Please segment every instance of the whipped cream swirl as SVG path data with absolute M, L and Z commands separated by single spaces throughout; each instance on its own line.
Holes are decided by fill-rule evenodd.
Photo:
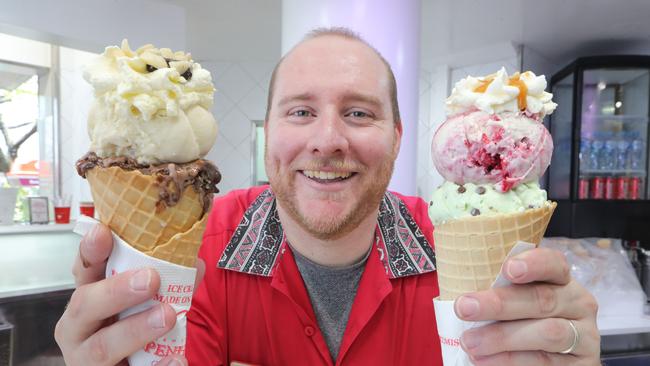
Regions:
M 523 112 L 529 115 L 537 115 L 540 119 L 554 111 L 557 106 L 552 100 L 552 94 L 545 91 L 547 83 L 544 75 L 536 76 L 531 70 L 509 76 L 503 67 L 498 72 L 484 77 L 475 77 L 469 76 L 457 82 L 446 102 L 447 115 L 453 115 L 478 109 L 491 114 L 507 112 Z

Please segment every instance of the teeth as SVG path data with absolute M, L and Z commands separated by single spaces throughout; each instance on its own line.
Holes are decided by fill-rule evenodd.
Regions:
M 315 178 L 325 180 L 331 180 L 341 178 L 345 179 L 351 176 L 351 173 L 347 172 L 332 172 L 316 171 L 306 170 L 302 172 L 308 177 L 311 178 Z

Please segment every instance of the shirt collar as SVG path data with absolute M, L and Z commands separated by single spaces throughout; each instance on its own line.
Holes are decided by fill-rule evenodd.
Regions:
M 222 254 L 217 266 L 224 269 L 251 274 L 272 277 L 282 255 L 286 251 L 287 245 L 277 210 L 275 197 L 270 188 L 262 192 L 246 210 L 243 217 Z M 435 271 L 435 253 L 402 200 L 391 192 L 386 192 L 380 204 L 373 250 L 377 250 L 387 276 L 392 279 Z

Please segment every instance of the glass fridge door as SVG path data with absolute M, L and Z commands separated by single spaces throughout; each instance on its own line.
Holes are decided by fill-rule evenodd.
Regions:
M 648 179 L 647 169 L 648 143 L 648 107 L 650 100 L 650 73 L 648 69 L 626 68 L 622 69 L 586 69 L 583 74 L 578 185 L 578 199 L 638 200 L 646 199 Z
M 573 127 L 572 118 L 574 85 L 574 73 L 571 73 L 552 86 L 553 101 L 557 103 L 557 108 L 550 116 L 550 132 L 552 136 L 554 145 L 554 149 L 548 173 L 548 188 L 549 198 L 555 200 L 566 199 L 570 199 L 571 183 L 571 158 L 570 160 L 572 145 L 572 131 Z

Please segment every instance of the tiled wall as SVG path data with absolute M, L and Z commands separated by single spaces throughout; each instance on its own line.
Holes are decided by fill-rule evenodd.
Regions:
M 215 94 L 213 112 L 219 124 L 219 133 L 214 148 L 208 153 L 207 158 L 216 164 L 223 176 L 222 181 L 218 186 L 222 194 L 234 189 L 248 187 L 253 184 L 252 160 L 254 121 L 264 121 L 268 85 L 275 62 L 201 62 L 202 66 L 212 72 L 214 85 L 217 90 Z

